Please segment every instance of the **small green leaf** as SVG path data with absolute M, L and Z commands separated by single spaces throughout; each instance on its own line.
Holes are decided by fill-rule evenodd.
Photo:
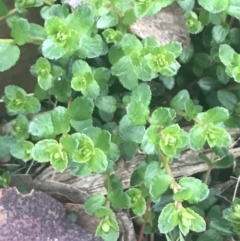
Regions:
M 179 62 L 184 64 L 189 62 L 191 59 L 193 55 L 194 51 L 194 45 L 191 43 L 188 47 L 183 50 L 179 58 Z
M 121 41 L 122 37 L 122 33 L 119 31 L 117 31 L 111 28 L 107 28 L 109 29 L 104 30 L 102 34 L 104 37 L 107 43 L 112 43 Z M 114 50 L 114 47 L 116 47 L 116 46 L 112 46 Z M 122 48 L 121 51 L 123 52 Z
M 150 186 L 153 182 L 154 178 L 158 178 L 156 177 L 164 175 L 164 172 L 159 163 L 160 162 L 153 161 L 148 164 L 144 174 L 144 183 L 147 188 L 151 187 Z
M 238 83 L 240 83 L 240 70 L 239 66 L 237 67 L 230 68 L 232 67 L 230 67 L 229 71 L 227 66 L 226 70 L 227 74 L 235 79 L 233 80 L 236 81 Z M 228 74 L 231 74 L 228 72 L 232 71 L 232 76 Z
M 121 136 L 125 141 L 132 141 L 137 143 L 141 143 L 145 131 L 145 127 L 143 126 L 138 126 L 132 123 L 129 119 L 127 115 L 126 115 L 121 119 L 119 128 Z
M 26 93 L 23 89 L 17 86 L 13 85 L 9 85 L 7 86 L 6 86 L 4 91 L 5 93 L 3 99 L 9 112 L 13 112 L 11 113 L 16 114 L 19 112 L 23 110 L 26 103 L 27 94 Z
M 57 59 L 61 58 L 65 53 L 66 55 L 66 51 L 63 46 L 58 46 L 54 43 L 52 39 L 47 39 L 43 42 L 42 47 L 42 53 L 45 58 L 52 59 Z
M 209 15 L 210 19 L 209 19 L 211 23 L 215 25 L 219 25 L 223 23 L 224 22 L 223 17 L 224 19 L 224 12 L 220 12 L 218 13 L 209 13 Z
M 238 44 L 238 40 L 240 36 L 240 29 L 238 28 L 233 27 L 233 28 L 230 29 L 228 37 L 229 39 L 230 44 L 236 45 Z
M 127 190 L 127 193 L 131 199 L 131 207 L 134 213 L 135 214 L 140 217 L 145 213 L 146 209 L 146 202 L 142 195 L 141 191 L 138 189 L 134 188 Z
M 215 241 L 223 241 L 223 239 L 221 235 L 222 234 L 217 231 L 218 230 L 212 229 L 208 229 L 208 230 L 201 234 L 200 235 L 197 239 L 197 241 L 204 241 L 208 240 Z
M 52 154 L 48 151 L 46 150 L 53 148 L 58 145 L 57 141 L 52 139 L 44 139 L 46 140 L 42 140 L 36 143 L 35 145 L 32 149 L 31 156 L 32 154 L 33 159 L 37 161 L 43 163 L 41 162 L 46 162 L 50 161 L 50 154 Z
M 7 15 L 8 11 L 8 7 L 7 6 L 3 0 L 0 0 L 0 16 L 3 16 Z
M 60 149 L 55 149 L 57 150 L 52 153 L 51 152 L 50 158 L 50 162 L 54 169 L 58 172 L 63 172 L 67 167 L 68 162 L 68 158 L 67 153 L 63 151 Z
M 186 22 L 188 30 L 191 34 L 196 34 L 202 31 L 203 27 L 201 22 L 198 20 L 198 16 L 195 12 L 191 11 L 189 11 L 184 14 L 184 18 Z
M 216 13 L 226 10 L 228 8 L 229 0 L 224 0 L 220 1 L 216 0 L 211 0 L 210 2 L 207 0 L 198 0 L 198 3 L 204 8 L 210 12 L 215 13 Z
M 160 76 L 160 78 L 166 88 L 170 90 L 174 88 L 175 84 L 175 80 L 174 76 Z
M 20 56 L 20 51 L 18 47 L 12 44 L 8 43 L 0 43 L 0 54 L 1 58 L 0 65 L 0 72 L 2 72 L 9 69 L 13 66 L 15 65 L 18 60 Z
M 156 176 L 152 181 L 149 188 L 149 192 L 151 196 L 153 201 L 157 201 L 162 195 L 163 193 L 167 191 L 172 181 L 172 177 L 171 177 L 168 175 L 162 175 L 160 176 Z
M 78 61 L 75 61 L 72 67 L 73 75 L 73 79 L 72 77 L 71 84 L 72 88 L 76 91 L 81 91 L 85 97 L 94 98 L 96 98 L 99 94 L 100 89 L 95 79 L 94 78 L 92 71 L 90 67 L 86 62 L 81 60 L 76 60 Z
M 14 39 L 16 43 L 16 44 L 21 45 L 25 44 L 27 41 L 29 37 L 30 33 L 30 25 L 27 19 L 21 18 L 17 18 L 13 23 L 12 29 L 11 31 L 11 35 Z
M 175 58 L 177 58 L 181 55 L 182 49 L 182 47 L 180 43 L 178 42 L 173 41 L 171 42 L 166 45 L 165 46 L 166 49 L 171 52 L 175 55 Z
M 209 92 L 214 91 L 220 88 L 221 84 L 216 78 L 208 77 L 204 77 L 202 78 L 198 81 L 199 88 L 200 87 L 205 93 Z
M 109 62 L 113 65 L 117 63 L 121 58 L 125 56 L 125 54 L 123 50 L 118 46 L 113 45 L 109 50 L 108 55 Z M 118 73 L 117 69 L 115 69 L 116 73 Z M 131 60 L 131 58 L 127 59 L 130 60 Z M 120 64 L 124 64 L 124 60 L 123 63 Z
M 234 93 L 224 89 L 222 89 L 217 92 L 217 96 L 219 101 L 223 106 L 224 107 L 230 111 L 233 111 L 235 108 L 238 102 L 238 98 L 237 97 Z
M 27 139 L 29 135 L 28 132 L 28 119 L 23 115 L 18 115 L 16 119 L 14 124 L 12 125 L 11 130 L 12 133 L 16 139 Z
M 122 23 L 125 25 L 131 25 L 136 21 L 136 17 L 133 9 L 128 9 L 124 14 L 124 16 L 122 20 Z
M 151 54 L 151 58 L 149 60 L 149 65 L 153 71 L 158 72 L 165 76 L 171 76 L 175 75 L 180 67 L 179 63 L 175 60 L 175 56 L 172 52 L 168 51 L 165 47 L 161 46 L 159 47 L 155 47 L 152 52 Z
M 207 198 L 209 194 L 209 190 L 206 184 L 201 181 L 198 179 L 191 177 L 185 177 L 180 179 L 179 184 L 182 188 L 187 188 L 191 190 L 192 195 L 186 199 L 183 200 L 187 200 L 190 204 L 197 203 Z
M 184 200 L 188 200 L 193 194 L 190 188 L 182 188 L 176 193 L 174 193 L 173 197 L 174 201 L 178 201 L 182 202 Z
M 174 124 L 165 128 L 161 131 L 160 136 L 161 136 L 159 144 L 163 152 L 167 155 L 171 157 L 175 156 L 178 152 L 180 150 L 181 150 L 187 146 L 189 141 L 188 134 L 184 130 L 180 128 L 178 124 Z
M 226 38 L 229 32 L 229 28 L 227 24 L 226 26 L 219 25 L 215 26 L 214 26 L 212 30 L 212 32 L 213 40 L 218 44 L 223 43 Z
M 161 126 L 168 125 L 172 124 L 174 120 L 176 117 L 176 112 L 172 109 L 163 107 L 159 107 L 153 112 L 150 118 L 150 123 L 153 125 L 159 125 Z
M 221 158 L 221 159 L 217 161 L 215 165 L 216 165 L 217 168 L 227 168 L 231 167 L 234 163 L 234 159 L 233 155 L 227 155 Z
M 230 222 L 226 222 L 226 219 L 222 218 L 222 213 L 220 209 L 220 214 L 217 218 L 216 216 L 216 212 L 218 211 L 212 210 L 215 211 L 214 215 L 215 217 L 210 218 L 212 219 L 209 224 L 210 229 L 214 229 L 218 234 L 217 236 L 214 232 L 214 236 L 212 237 L 218 237 L 220 238 L 215 240 L 218 241 L 218 240 L 223 241 L 222 236 L 221 238 L 220 234 L 228 236 L 232 236 L 233 234 L 232 230 L 231 229 L 231 224 Z M 220 207 L 218 206 L 214 206 L 210 211 L 215 207 Z
M 61 140 L 59 140 L 63 147 L 63 151 L 64 149 L 69 155 L 74 152 L 75 149 L 77 148 L 78 144 L 77 140 L 72 136 L 70 135 L 64 135 L 59 139 Z
M 34 23 L 30 23 L 30 27 L 29 38 L 32 39 L 45 40 L 47 38 L 47 34 L 46 33 L 45 28 L 40 25 Z
M 142 50 L 143 48 L 141 41 L 134 35 L 130 34 L 125 34 L 120 42 L 121 43 L 119 43 L 126 55 L 128 55 L 133 52 L 135 51 L 138 52 Z
M 124 192 L 120 190 L 115 190 L 111 191 L 108 195 L 108 199 L 110 200 L 112 206 L 117 209 L 125 209 L 130 208 L 130 199 L 128 195 Z
M 70 118 L 74 120 L 81 121 L 90 119 L 92 116 L 93 111 L 94 107 L 93 100 L 89 98 L 85 97 L 78 97 L 74 99 L 70 106 L 69 111 Z
M 100 208 L 105 204 L 106 200 L 106 199 L 103 195 L 99 194 L 98 194 L 91 196 L 84 204 L 84 209 L 87 214 L 92 215 Z
M 139 145 L 137 143 L 133 142 L 125 142 L 121 144 L 120 149 L 121 153 L 123 157 L 129 160 L 133 158 L 137 152 L 137 151 L 139 147 Z
M 94 102 L 95 104 L 99 109 L 104 111 L 108 113 L 114 113 L 116 111 L 117 107 L 117 103 L 116 99 L 112 96 L 100 96 L 102 97 L 98 97 Z
M 10 153 L 11 146 L 15 144 L 15 141 L 13 137 L 9 136 L 0 136 L 0 158 L 3 158 L 9 155 Z
M 218 124 L 218 123 L 226 121 L 229 117 L 229 111 L 226 109 L 222 107 L 215 107 L 211 109 L 204 113 L 202 117 L 202 121 L 206 124 L 210 123 L 210 122 L 214 124 Z
M 103 151 L 96 147 L 94 155 L 93 154 L 89 162 L 87 163 L 90 170 L 91 168 L 92 172 L 102 173 L 102 172 L 106 171 L 108 164 L 107 158 Z
M 40 101 L 35 97 L 32 96 L 28 96 L 26 99 L 26 101 L 24 107 L 24 112 L 25 110 L 27 114 L 34 114 L 40 111 L 41 107 Z
M 184 110 L 185 108 L 185 103 L 189 98 L 190 100 L 190 96 L 188 91 L 187 90 L 183 90 L 178 93 L 178 94 L 173 97 L 170 103 L 170 106 L 174 109 L 180 110 Z
M 78 8 L 69 15 L 67 17 L 65 20 L 66 23 L 69 28 L 74 30 L 75 31 L 81 36 L 87 32 L 92 26 L 94 22 L 94 16 L 93 11 L 91 5 L 87 4 L 83 4 L 80 8 Z M 81 24 L 78 23 L 82 22 L 81 23 Z
M 120 153 L 118 145 L 115 145 L 117 144 L 111 142 L 110 145 L 110 150 L 108 154 L 107 152 L 107 157 L 109 161 L 110 161 L 112 162 L 108 164 L 110 164 L 117 161 L 117 159 L 118 161 L 120 157 Z
M 41 58 L 38 59 L 36 63 L 36 69 L 37 73 L 38 81 L 39 86 L 43 89 L 46 90 L 50 89 L 52 86 L 52 79 L 53 77 L 50 72 L 51 70 L 51 65 L 47 59 L 41 57 Z
M 142 142 L 141 147 L 145 153 L 150 154 L 156 154 L 158 151 L 159 147 L 160 135 L 159 131 L 159 127 L 155 125 L 152 125 L 145 131 Z
M 102 206 L 103 207 L 101 207 L 95 211 L 94 216 L 98 218 L 102 218 L 106 216 L 110 216 L 114 213 L 113 212 L 110 208 Z
M 194 58 L 194 64 L 198 67 L 204 69 L 210 67 L 212 63 L 212 59 L 210 55 L 205 53 L 197 53 Z
M 194 8 L 195 2 L 196 1 L 190 0 L 177 0 L 177 2 L 181 7 L 183 9 L 186 11 L 190 11 Z
M 73 161 L 72 162 L 70 158 L 69 161 L 69 165 L 70 169 L 73 173 L 75 175 L 80 178 L 86 177 L 90 175 L 91 174 L 91 170 L 87 167 L 87 165 L 79 163 L 77 163 Z
M 190 230 L 197 232 L 202 232 L 206 230 L 206 224 L 204 219 L 190 208 L 185 208 L 187 209 L 182 208 L 180 213 L 180 217 L 179 228 L 183 235 L 187 235 L 188 234 Z
M 25 140 L 23 140 L 16 143 L 16 144 L 11 147 L 10 151 L 11 155 L 18 159 L 20 159 L 24 161 L 24 162 L 28 161 L 32 159 L 31 152 L 32 149 L 34 145 L 33 143 Z
M 222 63 L 226 66 L 232 65 L 230 64 L 232 63 L 235 51 L 228 45 L 226 44 L 222 44 L 221 46 L 220 44 L 219 51 L 219 56 Z
M 69 14 L 69 10 L 66 5 L 63 5 L 58 4 L 54 5 L 50 6 L 52 7 L 48 6 L 44 6 L 42 10 L 41 9 L 41 14 L 42 18 L 46 20 L 47 19 L 51 17 L 52 16 L 57 16 L 62 19 L 65 19 Z
M 111 136 L 109 132 L 105 130 L 102 130 L 94 139 L 94 141 L 95 147 L 101 149 L 104 153 L 108 153 L 110 150 L 110 142 Z
M 97 228 L 95 235 L 97 237 L 102 237 L 103 240 L 108 241 L 117 241 L 117 240 L 119 236 L 119 229 L 118 224 L 115 218 L 111 217 L 106 218 L 102 219 L 100 223 Z
M 68 101 L 71 94 L 71 88 L 70 81 L 67 81 L 69 80 L 64 78 L 53 82 L 53 88 L 51 90 L 52 94 L 56 97 L 58 101 L 62 102 L 66 102 Z
M 189 133 L 190 141 L 190 145 L 191 149 L 196 150 L 198 150 L 202 148 L 206 141 L 207 135 L 207 129 L 206 127 L 202 127 L 200 124 L 196 124 L 193 128 L 192 127 Z
M 221 65 L 222 66 L 218 66 L 217 69 L 216 73 L 219 81 L 220 82 L 223 84 L 227 84 L 230 80 L 230 78 L 225 71 L 225 67 Z
M 52 123 L 54 127 L 54 132 L 56 135 L 64 133 L 68 133 L 70 130 L 70 119 L 68 109 L 67 109 L 63 107 L 59 106 L 53 110 L 51 114 L 52 122 Z
M 84 56 L 87 58 L 95 58 L 106 54 L 108 50 L 108 47 L 100 35 L 97 34 L 93 36 L 85 35 L 81 37 L 79 44 L 78 56 Z
M 0 176 L 0 186 L 3 187 L 9 187 L 10 185 L 11 178 L 11 174 L 7 171 L 6 172 L 2 172 L 4 173 Z
M 176 211 L 174 203 L 170 203 L 164 207 L 159 217 L 158 222 L 158 228 L 161 233 L 168 233 L 174 229 L 174 227 L 177 225 L 178 219 L 177 222 L 170 222 L 168 221 L 170 217 L 172 217 L 177 210 Z
M 240 5 L 238 0 L 229 0 L 227 11 L 226 11 L 229 15 L 234 17 L 238 19 L 238 20 L 240 19 L 239 8 L 240 10 Z
M 112 10 L 113 11 L 111 11 L 106 15 L 101 16 L 98 20 L 97 23 L 97 28 L 99 29 L 103 29 L 113 27 L 117 25 L 118 23 L 118 16 L 116 12 Z
M 137 86 L 137 87 L 132 90 L 131 97 L 131 101 L 138 101 L 144 103 L 144 105 L 148 106 L 150 104 L 151 100 L 151 91 L 149 85 L 145 84 L 146 83 L 142 83 Z M 141 101 L 144 99 L 144 102 Z
M 186 120 L 190 121 L 192 119 L 196 117 L 197 115 L 202 109 L 200 106 L 196 106 L 192 100 L 190 99 L 189 99 L 185 102 L 185 106 L 186 116 L 185 115 Z
M 112 75 L 114 75 L 118 77 L 120 82 L 126 89 L 131 90 L 135 88 L 138 84 L 138 79 L 134 71 L 132 60 L 130 56 L 125 56 L 121 58 L 118 61 L 112 65 L 111 70 Z
M 51 115 L 50 113 L 46 113 L 37 116 L 30 122 L 29 127 L 29 133 L 30 133 L 35 136 L 49 138 L 47 137 L 51 137 L 55 135 L 54 131 L 54 127 L 52 121 Z
M 109 189 L 110 190 L 114 190 L 114 191 L 118 190 L 123 191 L 123 185 L 121 179 L 120 179 L 115 175 L 113 174 L 109 176 L 110 177 L 104 180 L 104 185 L 107 190 Z
M 94 79 L 94 77 L 91 72 L 87 72 L 79 76 L 74 76 L 71 82 L 71 87 L 76 91 L 81 91 L 85 97 L 94 98 L 96 98 L 99 94 L 100 89 L 97 83 Z
M 92 139 L 88 136 L 84 134 L 78 133 L 74 133 L 72 136 L 75 138 L 78 143 L 78 148 L 72 153 L 72 157 L 75 162 L 80 163 L 88 163 L 96 153 Z
M 216 147 L 214 146 L 223 147 L 227 147 L 231 144 L 232 140 L 230 135 L 225 129 L 215 126 L 214 125 L 210 123 L 208 126 L 207 139 L 207 141 L 210 147 Z
M 53 44 L 51 44 L 52 46 L 60 50 L 63 50 L 63 52 L 57 53 L 55 48 L 54 54 L 56 55 L 56 54 L 61 57 L 64 52 L 67 53 L 71 53 L 77 50 L 79 46 L 79 33 L 72 28 L 67 25 L 66 21 L 57 16 L 52 16 L 48 18 L 47 18 L 45 22 L 45 28 L 47 33 Z M 44 43 L 46 43 L 47 43 L 47 40 L 43 42 L 43 51 L 44 49 Z M 55 57 L 56 59 L 56 56 L 50 56 L 49 55 L 50 59 L 51 59 Z M 67 19 L 74 15 L 74 13 L 67 17 Z M 46 46 L 51 53 L 49 46 L 47 47 L 46 44 L 45 44 L 45 48 Z M 75 24 L 77 20 L 73 21 L 74 25 Z M 79 8 L 81 12 L 81 10 L 83 8 Z
M 77 132 L 81 132 L 85 129 L 93 126 L 93 121 L 91 117 L 90 119 L 89 119 L 82 121 L 78 121 L 72 120 L 70 121 L 71 125 Z
M 141 101 L 132 101 L 127 107 L 127 115 L 132 122 L 133 124 L 141 126 L 145 126 L 147 121 L 147 118 L 150 112 L 149 108 Z

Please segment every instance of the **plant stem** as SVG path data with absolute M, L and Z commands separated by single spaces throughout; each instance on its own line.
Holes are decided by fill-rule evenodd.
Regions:
M 141 241 L 143 240 L 143 236 L 145 227 L 147 220 L 148 215 L 151 203 L 151 200 L 149 199 L 147 200 L 146 211 L 143 218 L 144 218 L 144 222 L 142 223 L 139 235 L 137 241 Z
M 25 43 L 29 43 L 38 45 L 42 44 L 43 40 L 37 39 L 30 39 Z M 15 40 L 13 39 L 0 39 L 0 43 L 9 43 L 16 44 Z
M 38 45 L 42 44 L 44 40 L 38 39 L 30 39 L 26 41 L 28 42 L 26 43 L 30 43 L 33 44 Z
M 12 15 L 17 12 L 17 9 L 15 8 L 11 10 L 4 16 L 0 17 L 0 21 L 10 16 L 11 15 Z
M 47 5 L 51 6 L 55 4 L 47 0 L 43 0 L 43 2 Z
M 204 179 L 204 183 L 207 184 L 208 184 L 208 182 L 212 169 L 212 167 L 210 166 L 208 166 L 208 169 Z
M 0 43 L 15 43 L 15 40 L 13 39 L 0 39 Z
M 105 4 L 108 6 L 106 7 L 109 7 L 116 12 L 120 19 L 122 19 L 124 16 L 119 9 L 117 9 L 114 5 L 109 2 L 110 3 Z
M 177 115 L 179 115 L 183 117 L 186 117 L 186 113 L 183 111 L 175 110 Z M 197 118 L 193 118 L 193 120 L 197 123 L 201 125 L 205 125 L 204 124 L 201 120 Z
M 212 169 L 212 165 L 208 165 L 208 169 L 206 175 L 204 179 L 204 183 L 207 184 L 208 184 L 209 179 Z M 211 158 L 212 159 L 210 159 L 212 164 L 214 164 L 214 155 L 215 157 L 214 153 L 212 153 Z
M 110 174 L 108 173 L 106 173 L 105 177 L 106 177 L 105 181 L 106 179 L 106 184 L 107 192 L 110 193 L 111 191 L 111 185 Z M 110 208 L 110 202 L 108 199 L 105 206 Z
M 169 165 L 168 158 L 166 155 L 162 154 L 160 149 L 159 148 L 158 152 L 160 159 L 165 169 L 167 174 L 172 177 L 173 180 L 172 185 L 173 192 L 176 193 L 178 192 L 179 186 L 175 180 L 175 179 L 173 175 L 172 171 Z
M 232 27 L 233 24 L 235 19 L 236 18 L 232 17 L 231 18 L 228 25 L 230 26 L 228 27 Z

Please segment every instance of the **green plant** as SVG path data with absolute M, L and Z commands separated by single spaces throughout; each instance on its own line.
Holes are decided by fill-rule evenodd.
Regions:
M 209 165 L 209 170 L 215 166 L 223 168 L 233 165 L 234 159 L 228 148 L 232 142 L 231 137 L 225 128 L 239 127 L 239 56 L 239 43 L 240 27 L 233 19 L 240 19 L 238 1 L 230 0 L 219 1 L 189 0 L 178 1 L 186 12 L 184 16 L 190 33 L 194 34 L 191 45 L 182 51 L 181 43 L 173 42 L 161 47 L 152 37 L 141 40 L 128 32 L 128 26 L 140 17 L 153 15 L 174 0 L 136 1 L 88 1 L 72 13 L 66 5 L 42 0 L 21 1 L 17 0 L 15 4 L 16 9 L 9 11 L 3 1 L 0 1 L 0 20 L 7 18 L 11 33 L 12 39 L 0 39 L 0 71 L 4 71 L 12 67 L 18 61 L 20 53 L 19 46 L 30 43 L 39 45 L 42 56 L 31 66 L 31 73 L 39 80 L 33 96 L 29 95 L 20 87 L 11 85 L 6 87 L 3 98 L 10 116 L 16 119 L 11 130 L 11 136 L 0 136 L 1 156 L 11 155 L 26 162 L 32 159 L 39 163 L 50 162 L 56 171 L 63 172 L 68 166 L 76 176 L 83 177 L 95 172 L 103 174 L 108 196 L 98 194 L 91 197 L 85 202 L 85 212 L 101 219 L 95 235 L 110 241 L 117 240 L 119 233 L 119 227 L 111 209 L 131 209 L 144 225 L 146 233 L 160 232 L 166 235 L 167 240 L 191 240 L 195 232 L 200 234 L 196 240 L 210 240 L 213 236 L 222 241 L 222 236 L 230 236 L 239 231 L 235 227 L 230 232 L 231 222 L 235 225 L 240 222 L 232 217 L 225 230 L 222 222 L 216 222 L 215 217 L 222 214 L 214 210 L 212 206 L 216 202 L 214 195 L 207 186 L 209 175 L 204 182 L 194 177 L 184 177 L 179 180 L 174 179 L 171 169 L 172 160 L 188 148 L 198 152 L 207 144 L 216 156 L 212 160 L 201 154 L 202 159 Z M 130 189 L 125 191 L 121 182 L 117 177 L 111 174 L 114 166 L 120 155 L 131 159 L 140 148 L 147 154 L 147 158 L 132 175 Z M 33 23 L 29 23 L 27 19 L 14 14 L 18 12 L 25 12 L 28 8 L 42 6 L 40 11 L 44 21 L 44 27 Z M 43 108 L 43 100 L 55 101 L 52 109 L 44 113 Z M 193 126 L 187 133 L 179 123 L 184 119 Z M 210 224 L 207 231 L 205 219 L 211 211 Z M 239 208 L 236 204 L 228 213 L 236 212 Z M 170 201 L 162 203 L 172 190 Z M 158 91 L 154 91 L 149 83 L 156 84 Z M 151 203 L 158 204 L 162 208 L 151 208 Z M 167 95 L 169 101 L 162 101 Z M 199 3 L 198 9 L 193 7 Z
M 10 173 L 8 172 L 4 172 L 0 177 L 0 185 L 1 187 L 5 187 L 9 186 L 10 181 L 11 177 Z

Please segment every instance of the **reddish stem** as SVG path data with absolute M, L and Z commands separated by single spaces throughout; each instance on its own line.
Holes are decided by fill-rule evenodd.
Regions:
M 144 220 L 141 226 L 140 232 L 138 237 L 137 241 L 141 241 L 143 240 L 143 236 L 145 227 L 147 220 L 148 215 L 151 203 L 151 201 L 149 198 L 147 201 L 146 211 L 143 218 L 144 218 Z

